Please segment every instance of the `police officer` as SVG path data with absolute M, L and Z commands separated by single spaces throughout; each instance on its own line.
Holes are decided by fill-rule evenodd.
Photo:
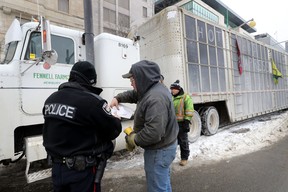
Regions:
M 61 84 L 57 92 L 53 93 L 45 102 L 43 109 L 44 120 L 45 118 L 43 133 L 43 144 L 47 152 L 51 157 L 53 163 L 52 168 L 52 173 L 53 187 L 55 192 L 65 191 L 79 191 L 84 192 L 101 191 L 100 183 L 106 164 L 106 160 L 111 157 L 114 148 L 112 140 L 119 136 L 122 129 L 120 120 L 112 115 L 106 101 L 102 99 L 99 95 L 103 89 L 93 87 L 96 83 L 96 72 L 94 66 L 90 63 L 86 61 L 82 61 L 74 64 L 72 68 L 68 82 Z

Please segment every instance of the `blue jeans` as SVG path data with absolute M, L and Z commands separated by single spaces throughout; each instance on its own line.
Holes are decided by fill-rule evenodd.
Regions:
M 147 189 L 148 192 L 171 192 L 172 190 L 170 180 L 170 166 L 172 163 L 176 155 L 177 142 L 176 142 L 171 145 L 162 149 L 152 150 L 145 150 L 144 153 L 144 167 L 146 175 Z

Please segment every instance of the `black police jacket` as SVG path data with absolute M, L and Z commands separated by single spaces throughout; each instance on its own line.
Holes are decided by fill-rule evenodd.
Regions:
M 112 115 L 106 101 L 102 99 L 99 95 L 102 89 L 96 88 L 89 86 L 86 87 L 75 82 L 68 82 L 61 85 L 60 86 L 58 91 L 49 96 L 45 102 L 43 109 L 44 120 L 43 139 L 43 144 L 48 154 L 49 154 L 53 157 L 69 157 L 77 155 L 97 155 L 106 151 L 111 151 L 112 140 L 119 136 L 122 129 L 120 120 Z

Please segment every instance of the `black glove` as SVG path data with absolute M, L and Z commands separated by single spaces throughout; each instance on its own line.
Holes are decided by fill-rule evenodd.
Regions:
M 183 122 L 183 128 L 184 132 L 189 132 L 190 130 L 190 121 L 185 119 Z

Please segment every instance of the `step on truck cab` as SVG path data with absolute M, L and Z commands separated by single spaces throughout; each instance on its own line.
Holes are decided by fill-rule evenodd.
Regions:
M 50 25 L 48 21 L 44 19 L 40 22 L 31 22 L 20 25 L 19 21 L 15 19 L 11 25 L 5 36 L 5 45 L 0 45 L 5 48 L 4 58 L 0 64 L 0 119 L 1 123 L 0 130 L 0 164 L 7 165 L 16 161 L 22 157 L 26 157 L 27 163 L 26 175 L 28 182 L 31 182 L 50 176 L 50 171 L 37 174 L 29 173 L 29 166 L 31 162 L 47 158 L 46 152 L 42 144 L 42 128 L 44 120 L 42 114 L 42 109 L 44 102 L 49 95 L 57 90 L 59 85 L 64 82 L 68 81 L 70 70 L 75 62 L 85 60 L 86 54 L 84 32 L 57 26 Z M 115 95 L 131 88 L 129 81 L 123 79 L 121 75 L 127 72 L 133 63 L 139 61 L 139 47 L 136 41 L 106 33 L 102 33 L 94 38 L 94 50 L 95 64 L 97 75 L 97 86 L 103 88 L 102 97 L 110 102 Z M 120 135 L 116 140 L 116 151 L 125 148 L 124 136 Z M 133 125 L 131 120 L 122 121 L 123 128 Z

